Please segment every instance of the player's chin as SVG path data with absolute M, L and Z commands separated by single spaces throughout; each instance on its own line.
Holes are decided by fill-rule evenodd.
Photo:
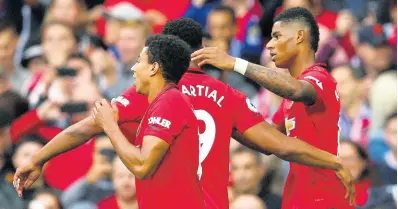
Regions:
M 275 59 L 273 60 L 276 67 L 279 68 L 288 68 L 289 64 L 288 66 L 288 63 L 277 59 Z

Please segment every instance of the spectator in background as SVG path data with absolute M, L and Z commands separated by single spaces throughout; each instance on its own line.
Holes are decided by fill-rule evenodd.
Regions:
M 19 94 L 12 90 L 12 85 L 7 73 L 3 70 L 0 67 L 0 109 L 7 112 L 12 118 L 11 121 L 28 111 L 29 108 L 28 103 L 25 99 L 20 96 Z
M 380 152 L 376 154 L 382 159 L 378 163 L 377 167 L 381 177 L 382 183 L 385 185 L 397 185 L 397 113 L 394 113 L 387 117 L 385 124 L 384 131 L 384 144 L 387 144 L 388 150 L 384 152 Z M 376 150 L 372 152 L 379 151 L 372 148 L 370 149 Z M 378 143 L 383 143 L 382 141 Z
M 113 162 L 112 180 L 115 190 L 115 195 L 112 196 L 101 201 L 98 205 L 98 209 L 138 209 L 138 203 L 136 197 L 136 191 L 135 178 L 133 173 L 129 171 L 120 159 L 120 158 L 116 157 Z
M 357 52 L 358 57 L 354 57 L 353 59 L 359 59 L 362 61 L 367 72 L 372 78 L 374 78 L 383 71 L 390 70 L 392 66 L 392 49 L 389 44 L 382 26 L 379 23 L 374 25 L 366 26 L 360 29 L 358 33 L 358 43 L 356 52 Z
M 134 83 L 133 73 L 131 68 L 135 63 L 144 45 L 147 38 L 151 33 L 151 29 L 149 25 L 142 20 L 130 20 L 120 23 L 119 37 L 115 44 L 115 51 L 117 52 L 119 59 L 117 63 L 109 53 L 102 49 L 97 49 L 91 54 L 91 59 L 94 64 L 95 71 L 98 76 L 98 85 L 108 99 L 118 97 L 126 89 Z
M 17 168 L 22 165 L 25 161 L 30 159 L 33 155 L 36 152 L 43 147 L 46 143 L 46 141 L 36 136 L 28 136 L 26 137 L 25 137 L 21 140 L 14 146 L 14 150 L 12 158 L 12 162 L 14 166 L 14 168 Z M 27 206 L 29 201 L 32 199 L 33 195 L 37 190 L 41 189 L 48 188 L 48 185 L 42 175 L 29 189 L 25 190 L 24 191 L 23 195 L 26 206 Z
M 378 77 L 374 80 L 370 89 L 369 100 L 370 105 L 372 110 L 371 119 L 372 122 L 371 127 L 371 134 L 375 137 L 380 137 L 380 132 L 382 131 L 384 123 L 387 117 L 393 113 L 397 111 L 397 70 L 392 70 L 390 71 L 384 72 L 377 76 Z M 375 55 L 377 58 L 384 59 L 379 57 L 383 55 Z
M 21 64 L 31 75 L 30 78 L 25 84 L 22 90 L 21 91 L 21 95 L 22 95 L 29 98 L 32 91 L 36 86 L 45 73 L 48 66 L 46 61 L 43 56 L 43 52 L 41 47 L 40 44 L 39 44 L 35 42 L 31 42 L 33 43 L 29 43 L 26 49 L 23 53 Z
M 241 195 L 256 195 L 260 197 L 268 209 L 279 209 L 281 206 L 281 197 L 277 196 L 265 190 L 270 188 L 263 188 L 260 182 L 264 175 L 264 169 L 260 153 L 254 151 L 248 148 L 244 147 L 239 147 L 231 153 L 231 165 L 233 182 L 233 186 L 235 190 L 237 198 Z
M 231 209 L 267 209 L 267 208 L 264 204 L 260 198 L 254 195 L 240 195 L 231 205 Z
M 111 180 L 112 167 L 112 163 L 116 154 L 108 136 L 104 134 L 96 137 L 95 142 L 95 146 L 93 156 L 93 163 L 90 168 L 86 175 L 82 178 L 78 180 L 65 190 L 61 197 L 62 202 L 65 207 L 69 209 L 96 209 L 99 201 L 110 196 L 114 194 L 114 189 Z
M 106 21 L 104 38 L 103 38 L 105 43 L 109 46 L 113 46 L 117 41 L 119 38 L 120 24 L 121 24 L 126 21 L 144 20 L 143 19 L 143 12 L 138 8 L 132 4 L 127 2 L 120 2 L 107 9 L 107 10 L 104 14 Z M 116 57 L 119 58 L 117 55 L 117 51 L 116 53 Z
M 30 203 L 29 204 L 28 209 L 34 209 L 38 208 L 47 209 L 63 209 L 63 207 L 60 200 L 59 199 L 57 192 L 51 189 L 44 189 L 35 193 L 34 197 Z
M 44 23 L 50 22 L 57 21 L 63 22 L 71 26 L 80 38 L 85 32 L 85 27 L 88 21 L 88 15 L 85 4 L 83 0 L 53 0 L 49 6 L 47 12 Z
M 339 119 L 340 134 L 343 138 L 347 138 L 357 143 L 366 148 L 368 145 L 368 139 L 371 120 L 370 116 L 371 112 L 370 108 L 367 103 L 364 96 L 363 96 L 369 87 L 369 83 L 366 77 L 366 72 L 361 68 L 355 68 L 352 66 L 345 65 L 333 69 L 331 73 L 336 81 L 341 103 L 340 120 Z
M 368 192 L 371 187 L 374 186 L 376 180 L 372 172 L 370 161 L 367 151 L 358 144 L 350 141 L 341 141 L 339 147 L 339 155 L 342 159 L 342 163 L 350 169 L 352 175 L 355 182 L 355 188 L 356 194 L 355 201 L 357 205 L 361 206 L 365 205 L 368 199 Z
M 6 19 L 4 17 L 0 19 L 0 71 L 5 72 L 11 81 L 11 85 L 13 90 L 19 93 L 25 81 L 28 79 L 29 75 L 27 72 L 19 68 L 17 64 L 14 60 L 18 39 L 19 37 L 16 31 L 15 25 L 11 21 Z
M 77 44 L 78 42 L 78 38 L 74 32 L 71 26 L 66 23 L 61 22 L 57 21 L 53 21 L 51 22 L 47 22 L 43 25 L 41 45 L 42 47 L 45 59 L 47 60 L 50 66 L 54 68 L 63 66 L 70 55 L 77 52 L 78 48 Z
M 207 30 L 211 38 L 211 46 L 222 46 L 222 48 L 230 54 L 239 57 L 241 56 L 241 52 L 242 47 L 241 43 L 237 40 L 235 36 L 237 29 L 237 24 L 234 10 L 230 7 L 222 5 L 218 5 L 212 9 L 208 16 L 207 23 Z M 229 84 L 234 88 L 239 90 L 243 92 L 250 97 L 254 96 L 257 90 L 258 85 L 254 84 L 254 82 L 250 81 L 240 74 L 235 72 L 221 72 L 215 69 L 211 69 L 206 72 L 213 76 L 220 79 L 225 82 Z M 261 53 L 259 51 L 258 55 Z
M 0 109 L 0 208 L 4 208 L 23 209 L 24 207 L 23 202 L 18 196 L 12 184 L 12 171 L 13 169 L 10 160 L 10 151 L 9 153 L 11 143 L 10 138 L 9 131 L 9 127 L 12 121 L 11 116 L 4 110 Z

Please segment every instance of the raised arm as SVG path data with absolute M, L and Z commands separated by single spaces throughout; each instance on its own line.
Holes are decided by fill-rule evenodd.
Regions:
M 169 147 L 169 145 L 163 140 L 157 137 L 153 136 L 145 136 L 143 140 L 142 149 L 136 147 L 129 143 L 127 138 L 125 137 L 116 124 L 104 129 L 111 141 L 118 155 L 127 168 L 140 180 L 145 179 L 149 177 L 156 171 L 157 167 L 163 158 Z
M 43 165 L 49 160 L 58 155 L 73 149 L 83 144 L 95 135 L 102 131 L 100 127 L 96 125 L 94 120 L 90 117 L 89 117 L 69 127 L 60 133 L 49 142 L 33 156 L 31 160 L 19 168 L 18 168 L 14 177 L 14 184 L 19 195 L 22 196 L 23 188 L 29 188 L 37 179 L 40 176 Z
M 274 69 L 265 67 L 251 63 L 249 62 L 245 71 L 239 72 L 245 76 L 251 79 L 272 92 L 284 98 L 294 101 L 302 102 L 307 105 L 311 105 L 315 103 L 317 95 L 314 87 L 309 83 L 305 81 L 301 81 L 297 80 L 291 76 L 280 72 Z M 193 61 L 197 62 L 199 66 L 206 64 L 212 65 L 223 70 L 234 70 L 234 65 L 242 65 L 242 61 L 237 61 L 238 59 L 229 55 L 225 52 L 215 47 L 206 47 L 193 53 L 191 57 Z
M 115 150 L 118 155 L 127 168 L 139 179 L 145 179 L 151 176 L 163 158 L 169 147 L 169 144 L 162 139 L 152 135 L 148 135 L 144 136 L 142 146 L 140 149 L 129 142 L 129 141 L 120 129 L 117 123 L 119 115 L 118 111 L 119 111 L 115 103 L 110 104 L 104 99 L 95 103 L 95 107 L 93 111 L 93 117 L 97 125 L 108 135 Z

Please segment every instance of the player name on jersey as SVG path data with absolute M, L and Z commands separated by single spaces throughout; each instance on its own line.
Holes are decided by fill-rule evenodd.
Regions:
M 181 85 L 181 89 L 183 94 L 186 94 L 190 96 L 202 96 L 212 100 L 220 107 L 222 107 L 222 101 L 224 100 L 224 96 L 221 96 L 219 97 L 217 90 L 211 90 L 208 86 L 200 85 L 194 85 L 196 86 L 190 85 Z

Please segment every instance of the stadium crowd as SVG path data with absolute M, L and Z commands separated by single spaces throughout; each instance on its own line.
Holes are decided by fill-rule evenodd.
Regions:
M 349 167 L 355 179 L 357 208 L 372 209 L 391 209 L 397 206 L 397 55 L 397 6 L 395 0 L 176 0 L 170 1 L 147 0 L 0 0 L 0 209 L 62 209 L 129 209 L 137 208 L 134 176 L 118 158 L 107 135 L 98 135 L 84 145 L 51 160 L 46 164 L 43 176 L 24 192 L 23 199 L 19 198 L 12 184 L 14 170 L 66 127 L 90 115 L 94 102 L 102 98 L 110 100 L 117 97 L 135 82 L 131 70 L 149 35 L 161 32 L 166 21 L 181 17 L 192 18 L 204 27 L 203 45 L 220 47 L 230 54 L 266 66 L 275 67 L 265 46 L 271 36 L 272 18 L 286 9 L 299 6 L 309 9 L 316 18 L 320 31 L 319 49 L 316 55 L 317 61 L 327 63 L 331 74 L 336 79 L 341 101 L 339 154 L 345 165 Z M 273 156 L 266 156 L 246 148 L 231 138 L 230 179 L 228 191 L 231 209 L 277 209 L 281 207 L 282 190 L 289 167 L 288 163 Z M 270 121 L 281 101 L 279 97 L 236 72 L 209 70 L 207 73 L 245 93 L 265 118 Z

